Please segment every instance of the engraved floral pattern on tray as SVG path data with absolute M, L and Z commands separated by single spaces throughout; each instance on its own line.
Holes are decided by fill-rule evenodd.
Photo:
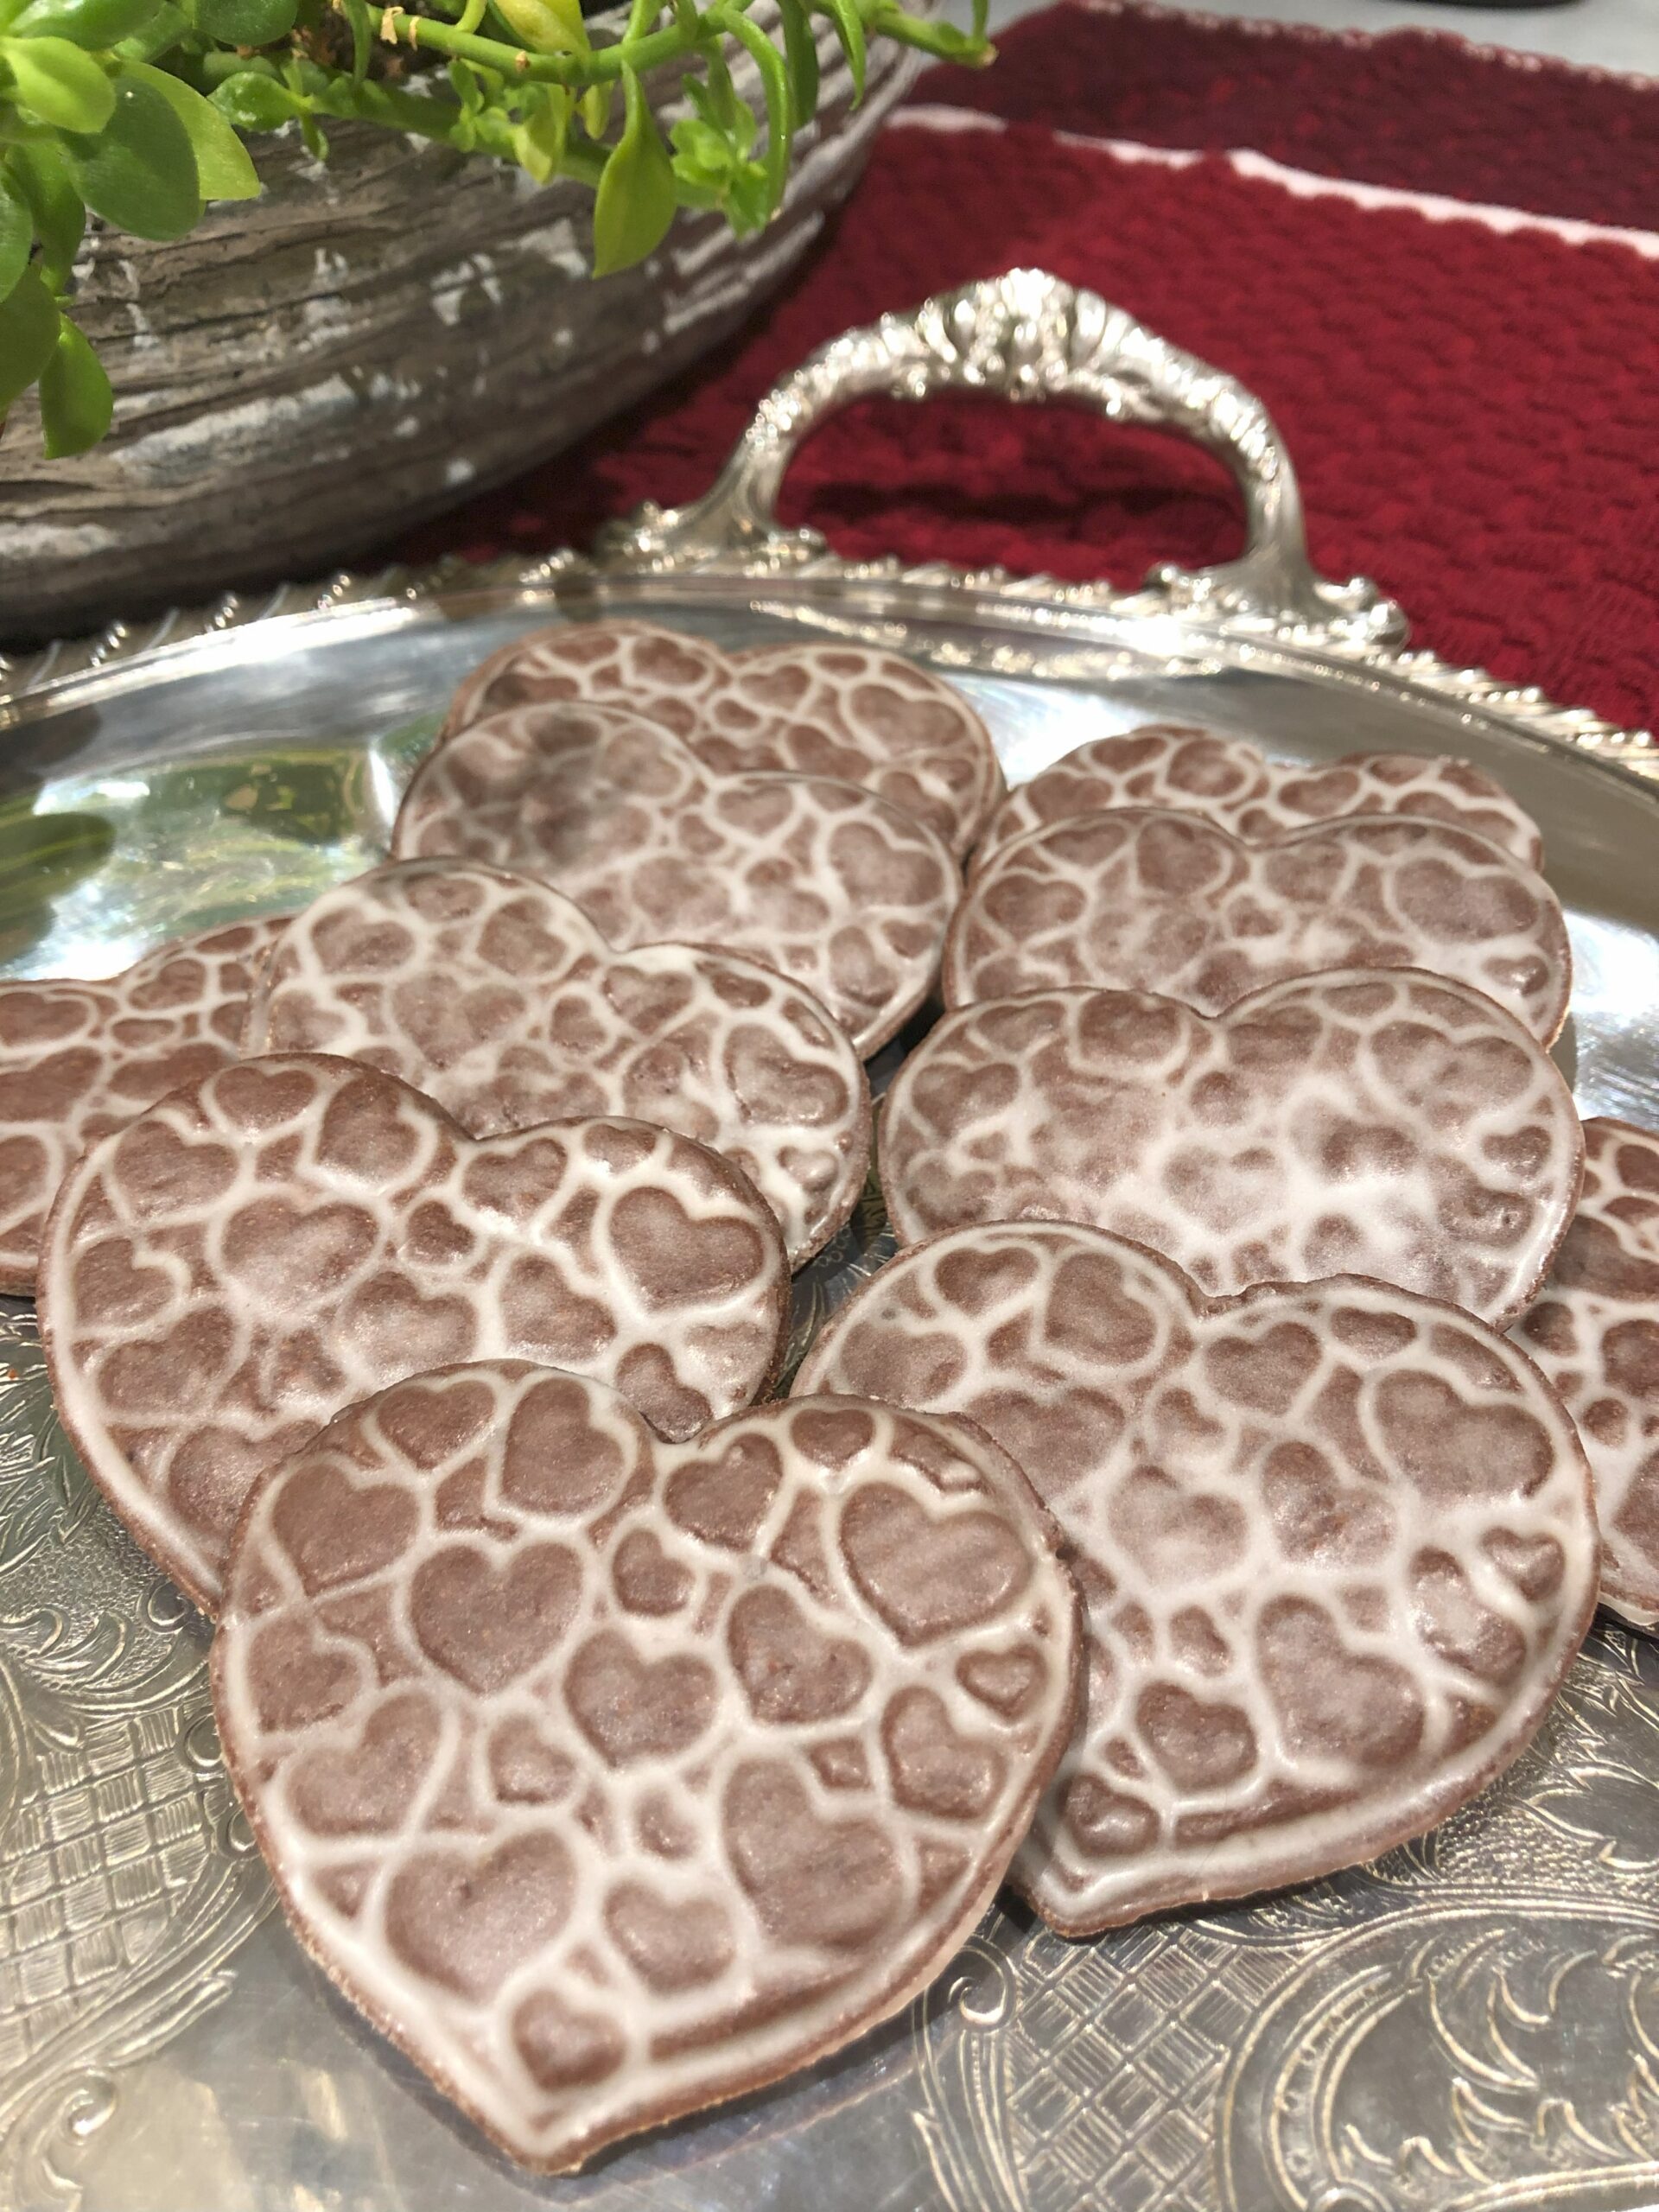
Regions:
M 1192 2212 L 1463 2212 L 1502 2206 L 1645 2207 L 1659 2190 L 1659 1670 L 1654 1644 L 1602 1617 L 1541 1739 L 1502 1783 L 1431 1835 L 1369 1867 L 1238 1909 L 1164 1916 L 1079 1947 L 1000 1913 L 930 1997 L 922 2045 L 923 2126 L 942 2198 L 953 2212 L 1068 2212 L 1079 2204 Z
M 0 1309 L 0 2203 L 73 2199 L 73 2155 L 117 2108 L 116 2073 L 231 1993 L 226 1961 L 270 1907 L 270 1891 L 221 1764 L 206 1683 L 204 1624 L 121 1532 L 92 1490 L 55 1418 L 33 1314 L 6 1303 Z

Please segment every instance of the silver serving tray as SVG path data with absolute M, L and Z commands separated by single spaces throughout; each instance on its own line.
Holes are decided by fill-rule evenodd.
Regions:
M 534 2183 L 501 2162 L 330 1990 L 285 1934 L 219 1763 L 204 1680 L 205 1628 L 92 1496 L 54 1421 L 30 1314 L 0 1312 L 0 2212 L 429 2212 L 451 2207 L 993 2212 L 1452 2212 L 1450 2208 L 1636 2207 L 1659 2199 L 1659 1645 L 1602 1618 L 1539 1741 L 1503 1782 L 1431 1836 L 1370 1866 L 1256 1903 L 1154 1919 L 1093 1943 L 1067 1944 L 1001 1907 L 911 2014 L 779 2088 L 620 2148 L 579 2178 Z M 1543 825 L 1578 963 L 1573 1019 L 1561 1048 L 1583 1109 L 1659 1122 L 1659 791 L 1627 772 L 1659 769 L 1653 741 L 1400 647 L 1402 617 L 1366 583 L 1328 584 L 1309 569 L 1291 465 L 1257 401 L 1093 296 L 1022 271 L 840 339 L 772 392 L 708 499 L 613 530 L 592 556 L 334 582 L 119 632 L 11 666 L 0 710 L 0 972 L 102 975 L 179 930 L 297 903 L 379 855 L 400 786 L 462 671 L 530 624 L 601 611 L 651 615 L 736 644 L 800 627 L 879 640 L 947 669 L 982 708 L 1015 780 L 1092 734 L 1174 715 L 1243 732 L 1299 760 L 1370 747 L 1460 753 L 1496 773 Z M 1112 419 L 1185 430 L 1228 461 L 1244 493 L 1249 548 L 1241 561 L 1197 575 L 1162 571 L 1141 592 L 835 560 L 817 538 L 776 525 L 774 495 L 794 444 L 831 407 L 874 390 L 918 398 L 948 386 L 1087 405 Z M 884 1254 L 874 1200 L 798 1287 L 800 1334 Z

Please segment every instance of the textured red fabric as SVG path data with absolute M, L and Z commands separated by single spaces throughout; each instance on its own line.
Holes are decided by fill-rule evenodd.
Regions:
M 1095 288 L 1259 392 L 1285 433 L 1303 483 L 1313 557 L 1327 575 L 1370 574 L 1406 606 L 1420 643 L 1632 725 L 1659 714 L 1659 269 L 1617 244 L 1572 245 L 1535 230 L 1500 236 L 1480 224 L 1291 195 L 1216 158 L 1185 168 L 1127 163 L 1028 124 L 940 130 L 913 123 L 885 134 L 863 185 L 817 260 L 737 345 L 677 389 L 506 489 L 483 496 L 396 550 L 411 557 L 585 543 L 600 521 L 649 497 L 677 503 L 703 490 L 769 385 L 828 336 L 939 288 L 1029 263 Z M 845 553 L 986 563 L 1130 582 L 1161 558 L 1196 566 L 1236 550 L 1240 531 L 1232 488 L 1209 459 L 1175 442 L 1113 430 L 1081 415 L 965 402 L 916 409 L 872 402 L 835 418 L 802 453 L 785 493 L 785 519 L 815 521 Z
M 1173 147 L 1249 148 L 1319 173 L 1640 229 L 1659 226 L 1659 84 L 1476 46 L 1445 35 L 1404 29 L 1379 37 L 1187 16 L 1154 6 L 1084 0 L 1023 20 L 1000 36 L 997 64 L 983 73 L 939 67 L 922 78 L 912 97 L 916 103 L 945 103 L 1080 133 Z M 1655 68 L 1659 71 L 1659 14 L 1655 16 Z M 1501 31 L 1501 16 L 1480 25 Z

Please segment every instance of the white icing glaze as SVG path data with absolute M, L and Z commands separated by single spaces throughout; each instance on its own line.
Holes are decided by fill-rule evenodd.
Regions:
M 463 856 L 536 876 L 577 900 L 611 944 L 625 950 L 672 938 L 752 956 L 807 986 L 868 1056 L 894 1033 L 931 989 L 961 878 L 948 850 L 932 833 L 873 793 L 845 782 L 793 774 L 715 776 L 680 740 L 655 724 L 614 709 L 557 701 L 499 713 L 443 741 L 415 774 L 393 830 L 395 857 Z
M 1251 846 L 1199 817 L 1158 810 L 1121 809 L 1071 818 L 1028 832 L 996 852 L 959 906 L 945 949 L 942 982 L 947 1006 L 1071 983 L 1161 991 L 1211 1014 L 1288 976 L 1351 966 L 1421 969 L 1471 984 L 1503 1005 L 1548 1045 L 1565 1020 L 1572 971 L 1560 906 L 1543 880 L 1482 838 L 1442 822 L 1369 817 L 1336 822 Z
M 0 983 L 0 1291 L 27 1293 L 34 1285 L 40 1240 L 53 1198 L 69 1166 L 86 1145 L 128 1120 L 181 1083 L 202 1076 L 235 1058 L 253 968 L 285 925 L 286 916 L 228 925 L 164 945 L 122 973 L 100 982 L 48 980 Z
M 659 1443 L 612 1393 L 568 1376 L 501 1364 L 429 1374 L 346 1413 L 259 1489 L 238 1528 L 212 1668 L 218 1720 L 237 1784 L 300 1936 L 340 1986 L 518 2160 L 565 2170 L 620 2135 L 752 2088 L 846 2042 L 922 1987 L 974 1926 L 1019 1840 L 1076 1713 L 1077 1600 L 1029 1491 L 995 1446 L 957 1423 L 845 1402 L 766 1406 L 678 1448 Z
M 235 1514 L 256 1478 L 344 1406 L 407 1374 L 455 1358 L 508 1356 L 554 1360 L 618 1383 L 664 1433 L 686 1434 L 747 1403 L 766 1386 L 779 1354 L 788 1297 L 787 1263 L 775 1220 L 747 1179 L 715 1153 L 639 1122 L 592 1118 L 474 1142 L 431 1101 L 380 1071 L 317 1055 L 251 1060 L 180 1089 L 86 1154 L 64 1183 L 41 1249 L 41 1318 L 60 1412 L 90 1471 L 137 1536 L 198 1602 L 212 1608 Z
M 1469 762 L 1441 755 L 1356 753 L 1318 766 L 1272 761 L 1244 740 L 1185 725 L 1147 725 L 1081 745 L 1011 794 L 992 816 L 975 855 L 976 871 L 1003 844 L 1043 823 L 1112 808 L 1149 807 L 1200 814 L 1254 843 L 1312 823 L 1345 817 L 1394 815 L 1447 820 L 1488 839 L 1533 869 L 1541 868 L 1544 848 L 1537 827 L 1498 784 Z
M 807 991 L 760 963 L 676 944 L 615 953 L 574 901 L 535 880 L 463 861 L 418 861 L 388 864 L 327 893 L 295 919 L 281 938 L 251 1003 L 244 1046 L 248 1052 L 320 1051 L 381 1067 L 433 1096 L 475 1137 L 579 1116 L 613 1113 L 671 1128 L 719 1150 L 749 1177 L 779 1217 L 793 1266 L 818 1250 L 849 1217 L 864 1180 L 869 1147 L 868 1083 L 850 1039 Z
M 1577 1423 L 1594 1477 L 1602 1538 L 1601 1594 L 1604 1604 L 1637 1626 L 1659 1627 L 1659 1135 L 1610 1118 L 1586 1122 L 1586 1169 L 1577 1214 L 1541 1294 L 1512 1333 L 1562 1396 Z
M 1014 1878 L 1062 1933 L 1085 1935 L 1165 1907 L 1308 1878 L 1375 1854 L 1436 1824 L 1515 1758 L 1539 1725 L 1589 1621 L 1595 1598 L 1597 1538 L 1585 1454 L 1560 1402 L 1506 1339 L 1457 1310 L 1355 1279 L 1259 1290 L 1211 1306 L 1171 1264 L 1126 1242 L 1071 1224 L 1021 1224 L 958 1231 L 899 1255 L 842 1310 L 804 1363 L 796 1389 L 865 1394 L 975 1419 L 1023 1465 L 1066 1535 L 1087 1608 L 1086 1712 L 1014 1868 Z
M 1373 1277 L 1466 1307 L 1491 1322 L 1512 1319 L 1534 1294 L 1572 1217 L 1583 1152 L 1580 1125 L 1568 1088 L 1548 1056 L 1521 1025 L 1480 991 L 1415 971 L 1338 970 L 1271 986 L 1213 1018 L 1149 994 L 1068 988 L 978 1003 L 946 1016 L 907 1060 L 882 1107 L 879 1162 L 890 1218 L 904 1243 L 976 1222 L 1043 1218 L 1084 1222 L 1142 1242 L 1179 1263 L 1210 1294 L 1347 1272 Z
M 506 708 L 554 700 L 580 699 L 646 715 L 685 740 L 706 766 L 721 774 L 760 771 L 794 771 L 861 784 L 933 830 L 959 857 L 975 842 L 1003 785 L 988 731 L 966 699 L 945 679 L 901 658 L 853 643 L 791 643 L 731 655 L 693 635 L 642 622 L 608 621 L 552 626 L 501 648 L 460 687 L 445 727 L 447 734 Z

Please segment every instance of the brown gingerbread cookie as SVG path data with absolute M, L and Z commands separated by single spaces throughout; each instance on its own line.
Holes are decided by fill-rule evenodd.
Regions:
M 760 960 L 810 989 L 867 1057 L 893 1034 L 931 991 L 961 880 L 950 852 L 931 832 L 870 791 L 844 782 L 796 774 L 715 775 L 666 729 L 612 709 L 556 702 L 509 710 L 472 725 L 440 745 L 415 774 L 393 830 L 394 857 L 465 857 L 537 877 L 577 901 L 612 945 L 625 951 L 660 941 L 701 944 Z
M 1543 843 L 1536 825 L 1496 781 L 1468 761 L 1443 755 L 1354 753 L 1317 766 L 1274 761 L 1246 741 L 1194 726 L 1154 724 L 1085 742 L 1010 794 L 992 816 L 975 855 L 976 869 L 1012 839 L 1048 823 L 1114 808 L 1147 807 L 1197 813 L 1255 843 L 1313 823 L 1354 816 L 1399 816 L 1448 821 L 1486 838 L 1534 870 L 1542 868 Z
M 1578 1424 L 1594 1476 L 1602 1539 L 1601 1592 L 1604 1604 L 1637 1626 L 1659 1627 L 1659 1135 L 1618 1120 L 1598 1117 L 1585 1122 L 1586 1173 L 1577 1212 L 1541 1295 L 1512 1333 L 1560 1394 Z
M 1077 1596 L 1025 1481 L 989 1439 L 953 1421 L 841 1401 L 764 1406 L 680 1446 L 661 1443 L 614 1393 L 566 1374 L 502 1363 L 423 1375 L 345 1412 L 263 1484 L 238 1525 L 212 1665 L 216 1711 L 229 1764 L 297 1935 L 337 1985 L 510 2154 L 533 2169 L 568 2171 L 618 2137 L 763 2085 L 842 2044 L 923 1989 L 976 1925 L 1021 1837 L 1076 1716 Z
M 868 1084 L 852 1041 L 805 989 L 760 963 L 681 944 L 615 952 L 575 903 L 543 883 L 472 862 L 435 860 L 390 863 L 335 887 L 296 917 L 281 938 L 250 1005 L 244 1048 L 250 1052 L 321 1051 L 378 1066 L 432 1096 L 474 1136 L 490 1136 L 550 1120 L 611 1113 L 651 1122 L 709 1144 L 742 1168 L 778 1215 L 793 1266 L 813 1255 L 848 1218 L 866 1177 L 871 1135 Z
M 1360 1274 L 1455 1303 L 1497 1325 L 1518 1315 L 1536 1291 L 1573 1216 L 1582 1162 L 1582 1134 L 1569 1089 L 1548 1054 L 1520 1024 L 1478 990 L 1413 970 L 1338 970 L 1268 986 L 1214 1017 L 1147 993 L 1065 988 L 978 1003 L 945 1016 L 907 1060 L 882 1105 L 878 1163 L 890 1219 L 903 1243 L 978 1222 L 1030 1219 L 1077 1220 L 1139 1240 L 1178 1262 L 1210 1294 L 1235 1293 L 1255 1282 Z
M 760 1395 L 779 1360 L 788 1301 L 788 1265 L 775 1218 L 746 1178 L 715 1152 L 637 1121 L 594 1117 L 474 1141 L 432 1101 L 384 1072 L 316 1054 L 247 1061 L 175 1091 L 85 1154 L 63 1183 L 41 1249 L 40 1317 L 60 1417 L 92 1477 L 141 1542 L 197 1602 L 213 1610 L 235 1515 L 256 1480 L 346 1406 L 407 1374 L 456 1359 L 512 1356 L 543 1359 L 613 1382 L 664 1435 L 687 1436 Z
M 862 785 L 933 830 L 959 858 L 974 843 L 1003 789 L 1001 770 L 985 724 L 959 690 L 944 678 L 897 655 L 849 642 L 792 642 L 728 655 L 700 638 L 654 624 L 621 620 L 557 626 L 531 633 L 499 650 L 461 685 L 443 728 L 445 736 L 507 708 L 575 699 L 642 715 L 685 740 L 705 766 L 723 775 L 767 770 L 801 772 Z
M 971 1418 L 1026 1469 L 1065 1535 L 1088 1616 L 1085 1711 L 1013 1876 L 1062 1934 L 1085 1936 L 1154 1910 L 1304 1880 L 1369 1858 L 1434 1826 L 1510 1764 L 1538 1727 L 1588 1624 L 1595 1602 L 1597 1535 L 1585 1452 L 1561 1403 L 1510 1341 L 1459 1310 L 1352 1277 L 1209 1301 L 1178 1268 L 1138 1245 L 1073 1224 L 1027 1224 L 959 1230 L 901 1254 L 847 1304 L 810 1353 L 794 1387 L 804 1394 L 844 1392 Z
M 97 983 L 54 979 L 0 983 L 0 1292 L 26 1294 L 34 1288 L 40 1241 L 48 1211 L 66 1171 L 86 1145 L 129 1120 L 175 1086 L 227 1065 L 236 1058 L 254 969 L 286 922 L 286 916 L 229 925 L 163 945 L 122 973 Z
M 1559 901 L 1541 878 L 1482 837 L 1444 822 L 1368 817 L 1338 822 L 1252 845 L 1198 816 L 1124 808 L 1061 821 L 1026 833 L 995 854 L 959 906 L 945 950 L 942 982 L 947 1006 L 1071 983 L 1160 992 L 1212 1014 L 1288 976 L 1344 967 L 1419 968 L 1465 982 L 1498 1000 L 1543 1043 L 1553 1042 L 1566 1017 L 1571 979 L 1570 948 Z

